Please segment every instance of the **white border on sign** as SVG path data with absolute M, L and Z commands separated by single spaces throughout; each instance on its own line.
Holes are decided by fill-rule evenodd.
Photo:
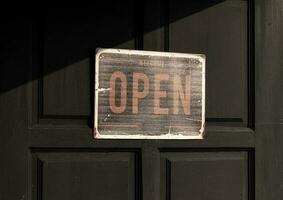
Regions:
M 93 134 L 95 139 L 203 139 L 205 132 L 205 54 L 198 54 L 176 53 L 167 52 L 145 51 L 136 50 L 116 49 L 107 49 L 99 48 L 96 53 L 95 60 L 95 90 L 94 121 L 94 125 Z M 166 134 L 158 136 L 142 135 L 101 135 L 98 131 L 98 110 L 99 76 L 99 58 L 102 53 L 130 54 L 153 56 L 168 57 L 189 58 L 194 58 L 199 59 L 202 63 L 202 116 L 202 120 L 201 129 L 199 130 L 200 134 L 195 136 L 174 135 L 170 134 Z

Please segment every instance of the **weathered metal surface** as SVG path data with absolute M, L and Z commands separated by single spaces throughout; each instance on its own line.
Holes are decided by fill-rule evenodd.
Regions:
M 98 49 L 96 56 L 95 89 L 95 111 L 94 132 L 95 138 L 143 139 L 202 139 L 204 131 L 205 111 L 205 59 L 204 55 L 194 54 L 168 53 L 162 52 L 140 51 L 115 49 Z

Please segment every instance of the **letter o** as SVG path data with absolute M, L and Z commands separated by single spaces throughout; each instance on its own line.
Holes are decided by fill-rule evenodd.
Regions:
M 115 71 L 111 76 L 110 81 L 110 89 L 109 102 L 110 108 L 113 113 L 120 113 L 124 112 L 126 108 L 127 94 L 127 80 L 126 76 L 123 72 L 119 71 Z M 120 105 L 117 106 L 115 102 L 116 96 L 116 80 L 119 79 L 121 80 L 121 88 L 120 93 L 121 91 Z

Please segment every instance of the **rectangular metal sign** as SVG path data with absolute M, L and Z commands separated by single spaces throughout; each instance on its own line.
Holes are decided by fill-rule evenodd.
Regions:
M 94 138 L 140 139 L 202 139 L 204 134 L 205 112 L 205 56 L 198 54 L 187 54 L 163 52 L 143 51 L 115 49 L 99 49 L 96 54 L 95 83 Z

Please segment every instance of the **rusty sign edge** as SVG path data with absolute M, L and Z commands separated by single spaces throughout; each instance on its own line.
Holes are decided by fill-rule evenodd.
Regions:
M 190 140 L 195 139 L 204 139 L 205 131 L 205 74 L 206 56 L 203 54 L 181 53 L 169 52 L 147 51 L 137 50 L 122 49 L 101 48 L 97 48 L 95 58 L 95 83 L 94 115 L 94 119 L 93 138 L 96 139 L 186 139 Z M 99 85 L 99 56 L 104 53 L 128 54 L 130 55 L 133 54 L 153 56 L 169 57 L 188 58 L 195 58 L 199 59 L 202 63 L 202 82 L 203 80 L 202 89 L 202 122 L 200 130 L 199 129 L 200 134 L 195 136 L 173 135 L 167 134 L 158 136 L 142 135 L 101 135 L 98 130 L 98 94 L 100 90 Z

